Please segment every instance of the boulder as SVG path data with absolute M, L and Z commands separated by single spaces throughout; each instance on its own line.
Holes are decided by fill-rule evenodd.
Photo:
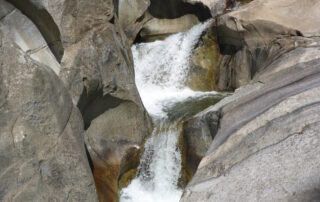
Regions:
M 97 197 L 92 174 L 86 157 L 83 136 L 83 127 L 81 115 L 78 110 L 74 108 L 70 97 L 63 84 L 51 68 L 31 58 L 10 35 L 5 34 L 9 25 L 15 27 L 7 22 L 5 17 L 0 22 L 0 128 L 0 201 L 97 201 Z
M 100 201 L 118 201 L 118 179 L 124 174 L 132 169 L 136 168 L 139 164 L 139 155 L 141 152 L 141 144 L 150 133 L 151 126 L 146 124 L 148 121 L 148 115 L 142 111 L 135 103 L 129 102 L 123 102 L 116 107 L 111 109 L 94 119 L 86 132 L 86 144 L 90 153 L 92 161 L 94 162 L 94 175 L 97 186 L 103 188 L 103 190 L 100 194 Z
M 320 72 L 320 41 L 319 37 L 308 34 L 317 33 L 316 26 L 308 28 L 302 24 L 306 17 L 302 17 L 294 15 L 284 16 L 277 21 L 272 17 L 264 19 L 260 19 L 259 15 L 264 15 L 261 11 L 265 5 L 270 13 L 280 8 L 278 15 L 291 12 L 292 6 L 299 5 L 298 1 L 267 1 L 256 0 L 242 7 L 247 12 L 240 10 L 226 14 L 217 18 L 216 33 L 222 59 L 220 66 L 219 81 L 220 89 L 237 89 L 233 95 L 210 107 L 186 121 L 184 128 L 184 135 L 198 137 L 198 140 L 206 140 L 195 144 L 191 144 L 194 159 L 189 159 L 193 168 L 197 168 L 195 175 L 184 191 L 181 201 L 269 201 L 314 201 L 319 199 L 320 176 L 318 171 L 320 167 L 319 149 L 317 145 L 320 139 L 320 118 L 319 114 Z M 302 7 L 305 13 L 313 13 L 314 6 L 304 7 L 315 2 L 308 0 Z M 252 16 L 245 20 L 241 15 L 245 16 L 251 12 Z M 203 144 L 213 138 L 212 144 Z M 282 2 L 282 7 L 278 8 L 278 2 Z M 257 4 L 263 7 L 250 7 Z M 198 166 L 196 162 L 203 157 Z M 273 2 L 275 7 L 269 7 Z M 315 18 L 313 23 L 318 24 Z M 295 21 L 296 25 L 289 23 Z M 288 24 L 283 23 L 287 20 Z
M 199 122 L 210 114 L 217 114 L 222 118 L 211 122 L 193 126 L 199 131 L 214 126 L 212 130 L 206 130 L 205 134 L 215 137 L 205 156 L 201 161 L 194 177 L 184 192 L 182 201 L 228 201 L 233 200 L 250 201 L 261 200 L 280 201 L 301 198 L 311 201 L 319 196 L 318 190 L 320 178 L 318 171 L 320 167 L 318 151 L 316 144 L 319 140 L 320 121 L 319 112 L 319 95 L 320 91 L 319 72 L 319 47 L 311 48 L 300 47 L 288 53 L 281 57 L 268 67 L 268 73 L 257 76 L 255 82 L 238 90 L 235 94 L 216 106 L 210 108 L 194 117 L 194 121 Z M 293 64 L 288 61 L 299 58 L 299 63 Z
M 87 139 L 93 141 L 87 142 L 88 152 L 93 164 L 93 173 L 100 201 L 114 201 L 118 198 L 117 187 L 117 181 L 119 176 L 123 171 L 119 168 L 136 166 L 130 162 L 130 158 L 126 158 L 127 153 L 136 153 L 132 149 L 132 145 L 142 145 L 144 139 L 151 131 L 151 121 L 142 103 L 138 92 L 135 83 L 132 54 L 130 48 L 131 43 L 128 39 L 119 22 L 113 0 L 104 1 L 100 0 L 89 1 L 83 0 L 79 1 L 67 0 L 51 1 L 42 0 L 37 3 L 49 12 L 60 30 L 64 53 L 61 63 L 60 77 L 69 91 L 73 102 L 80 110 L 84 120 Z M 138 137 L 133 143 L 130 138 L 133 133 Z M 116 168 L 112 159 L 117 159 Z M 120 152 L 113 151 L 117 146 Z M 132 112 L 131 117 L 126 114 Z M 136 130 L 143 125 L 143 129 Z M 126 127 L 126 133 L 122 130 Z M 107 121 L 102 123 L 101 119 Z M 100 131 L 96 133 L 90 131 Z
M 110 116 L 109 120 L 113 119 L 118 120 L 118 124 L 113 126 L 113 130 L 107 131 L 112 133 L 105 137 L 105 134 L 94 134 L 102 137 L 98 138 L 108 143 L 104 145 L 103 153 L 98 153 L 98 156 L 106 159 L 113 154 L 109 147 L 113 148 L 120 145 L 118 142 L 113 142 L 113 137 L 118 137 L 121 141 L 121 150 L 123 155 L 131 151 L 131 139 L 125 140 L 127 134 L 130 139 L 129 133 L 122 134 L 123 126 L 127 125 L 127 131 L 135 131 L 137 138 L 134 143 L 140 145 L 151 128 L 151 121 L 146 112 L 141 100 L 134 81 L 134 75 L 133 62 L 130 48 L 131 42 L 127 38 L 119 22 L 118 17 L 115 13 L 117 10 L 113 0 L 97 0 L 89 1 L 83 0 L 79 1 L 69 0 L 54 0 L 20 1 L 10 0 L 27 15 L 39 29 L 48 42 L 51 38 L 45 34 L 47 29 L 56 27 L 58 31 L 58 39 L 61 43 L 63 55 L 61 60 L 58 59 L 60 68 L 59 76 L 67 90 L 69 91 L 73 104 L 79 108 L 84 122 L 84 128 L 92 130 L 96 127 L 108 128 L 113 122 L 104 123 L 98 122 L 104 126 L 96 125 L 90 126 L 92 121 L 99 120 L 100 116 L 104 114 Z M 100 174 L 110 172 L 109 162 L 104 162 L 103 170 L 101 171 L 100 162 L 98 158 L 92 158 L 92 166 L 98 193 L 100 201 L 106 201 L 110 198 L 116 198 L 119 193 L 112 193 L 115 195 L 106 197 L 104 193 L 107 192 L 104 188 L 118 179 L 119 170 L 114 170 L 113 177 L 107 180 Z M 130 160 L 121 155 L 121 167 L 131 166 Z M 87 153 L 89 159 L 97 153 L 92 151 L 101 145 L 92 145 L 91 143 L 89 153 Z M 40 41 L 29 43 L 33 46 L 38 43 L 46 45 L 45 41 L 41 41 L 42 37 L 36 35 L 32 36 Z M 134 110 L 134 114 L 126 119 L 121 119 L 118 117 L 126 114 L 125 112 Z M 142 125 L 145 126 L 144 130 L 135 130 Z M 1 8 L 0 12 L 7 12 L 6 9 Z M 44 26 L 44 22 L 48 22 L 49 26 Z M 21 28 L 28 30 L 30 28 L 25 26 Z M 39 16 L 44 15 L 44 19 L 39 18 Z M 52 28 L 52 32 L 57 31 Z M 129 126 L 126 122 L 130 122 Z M 98 176 L 102 176 L 100 180 Z M 99 183 L 103 180 L 103 184 Z
M 320 30 L 320 26 L 314 26 L 320 24 L 320 13 L 318 12 L 320 8 L 320 2 L 316 0 L 308 0 L 304 1 L 296 0 L 280 0 L 276 1 L 270 0 L 256 0 L 242 7 L 238 10 L 229 14 L 229 16 L 241 21 L 252 21 L 259 20 L 273 22 L 280 25 L 293 29 L 298 30 L 305 36 L 313 36 L 319 34 Z

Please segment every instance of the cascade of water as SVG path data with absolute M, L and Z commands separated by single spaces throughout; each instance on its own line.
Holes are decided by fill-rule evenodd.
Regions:
M 189 58 L 202 32 L 207 28 L 211 21 L 202 24 L 198 24 L 185 33 L 180 33 L 170 36 L 166 40 L 149 43 L 139 44 L 132 47 L 135 68 L 136 84 L 143 102 L 147 110 L 152 117 L 156 126 L 151 136 L 146 142 L 143 154 L 138 169 L 138 174 L 128 187 L 123 189 L 120 198 L 120 202 L 178 202 L 183 191 L 177 186 L 180 175 L 181 167 L 181 155 L 178 146 L 178 137 L 180 132 L 177 121 L 171 122 L 168 119 L 167 113 L 164 109 L 171 105 L 182 101 L 191 97 L 194 98 L 201 97 L 214 92 L 195 92 L 188 88 L 185 84 L 189 69 Z

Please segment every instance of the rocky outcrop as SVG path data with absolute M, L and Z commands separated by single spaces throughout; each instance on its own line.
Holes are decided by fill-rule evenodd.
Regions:
M 150 134 L 151 122 L 143 106 L 134 82 L 134 75 L 133 62 L 128 40 L 119 23 L 112 0 L 108 1 L 73 1 L 65 0 L 58 3 L 42 2 L 57 24 L 61 31 L 61 36 L 64 47 L 64 55 L 62 59 L 60 77 L 72 96 L 73 103 L 79 107 L 84 119 L 86 131 L 86 144 L 93 163 L 93 171 L 100 201 L 115 201 L 118 196 L 116 183 L 119 175 L 127 171 L 121 167 L 131 168 L 130 162 L 126 157 L 128 153 L 135 155 L 137 151 L 136 147 L 141 145 L 145 137 Z M 131 139 L 132 134 L 139 138 Z M 127 115 L 134 110 L 134 114 Z M 144 128 L 139 127 L 144 124 Z
M 295 14 L 287 16 L 295 6 L 298 12 L 313 13 L 318 4 L 311 0 L 305 1 L 303 6 L 300 1 L 289 0 L 285 1 L 263 1 L 256 0 L 237 11 L 218 17 L 216 30 L 218 41 L 223 59 L 221 64 L 219 81 L 230 84 L 231 89 L 241 87 L 231 96 L 191 118 L 185 123 L 184 130 L 187 135 L 200 137 L 205 141 L 193 145 L 194 154 L 198 154 L 195 159 L 202 159 L 192 180 L 185 190 L 181 201 L 279 201 L 310 201 L 319 200 L 320 174 L 319 176 L 320 160 L 318 144 L 320 127 L 319 104 L 320 82 L 319 71 L 320 62 L 319 58 L 320 40 L 317 36 L 319 32 L 317 26 L 308 26 L 303 23 L 307 16 L 301 18 Z M 262 19 L 263 9 L 278 16 L 278 22 L 273 17 Z M 312 20 L 312 13 L 307 19 L 315 24 L 319 24 L 316 18 Z M 214 139 L 211 144 L 203 144 L 210 139 Z M 229 75 L 229 79 L 225 79 L 222 75 Z M 209 150 L 203 152 L 205 146 Z
M 148 115 L 142 112 L 140 108 L 134 103 L 127 101 L 114 108 L 107 111 L 92 121 L 92 123 L 86 132 L 86 144 L 91 155 L 94 165 L 95 180 L 98 187 L 102 188 L 103 194 L 103 200 L 100 195 L 100 201 L 117 201 L 118 195 L 118 180 L 122 175 L 138 166 L 138 159 L 137 155 L 139 155 L 141 151 L 140 147 L 142 147 L 141 143 L 146 139 L 150 132 L 151 127 L 147 125 Z
M 266 1 L 262 0 L 256 0 L 244 6 L 239 10 L 231 13 L 227 16 L 233 17 L 239 20 L 248 21 L 252 21 L 259 20 L 271 22 L 275 23 L 279 25 L 293 29 L 298 30 L 305 36 L 314 36 L 319 34 L 320 30 L 319 26 L 314 26 L 320 24 L 319 11 L 320 6 L 320 2 L 315 0 L 309 0 L 305 1 L 293 0 Z M 308 15 L 305 15 L 307 11 Z
M 69 93 L 64 92 L 69 100 L 56 107 L 57 112 L 46 109 L 48 113 L 60 113 L 60 108 L 70 117 L 75 117 L 74 125 L 70 125 L 66 119 L 52 117 L 52 119 L 74 128 L 82 128 L 76 131 L 68 131 L 67 138 L 63 145 L 73 147 L 78 143 L 79 153 L 76 157 L 85 159 L 85 164 L 88 169 L 88 159 L 90 160 L 100 201 L 115 201 L 118 195 L 117 190 L 117 181 L 119 176 L 136 165 L 131 162 L 130 155 L 138 155 L 140 146 L 144 141 L 145 137 L 149 135 L 151 128 L 151 121 L 144 108 L 135 85 L 133 63 L 130 49 L 130 45 L 115 13 L 115 7 L 112 0 L 108 1 L 85 1 L 61 0 L 49 1 L 45 0 L 20 2 L 22 1 L 10 1 L 34 22 L 33 23 L 16 9 L 5 2 L 1 1 L 0 15 L 3 25 L 2 31 L 6 35 L 28 56 L 38 61 L 41 66 L 48 65 L 58 74 L 61 80 L 57 79 L 51 82 L 63 83 Z M 81 181 L 78 186 L 79 192 L 85 196 L 76 201 L 95 201 L 96 197 L 90 169 L 88 173 L 77 171 L 73 173 L 71 182 Z M 63 167 L 59 171 L 53 170 L 53 176 L 63 180 L 70 171 Z M 48 97 L 48 102 L 62 102 L 58 93 L 49 92 L 53 94 Z M 73 189 L 66 178 L 66 188 L 61 192 L 61 196 L 69 196 L 64 192 Z M 77 136 L 79 141 L 74 143 L 66 140 L 72 136 Z M 83 135 L 86 134 L 87 157 L 84 151 Z M 82 114 L 70 115 L 72 109 L 76 110 L 77 106 Z M 82 185 L 91 182 L 87 190 L 81 191 Z M 55 139 L 48 139 L 44 145 L 57 141 Z M 59 131 L 57 139 L 62 138 L 63 131 Z M 48 173 L 51 168 L 49 163 L 45 168 Z M 41 124 L 49 123 L 43 118 Z M 21 57 L 17 57 L 19 61 L 26 61 Z M 83 182 L 80 176 L 85 174 L 89 175 L 83 177 Z M 50 125 L 49 129 L 54 131 L 54 127 Z M 68 160 L 64 153 L 61 157 Z M 49 28 L 54 33 L 47 33 Z M 38 135 L 44 135 L 41 130 Z M 54 158 L 54 151 L 50 157 Z M 48 192 L 43 191 L 43 196 Z M 60 41 L 61 47 L 57 47 Z M 43 108 L 40 102 L 39 108 Z M 55 155 L 61 155 L 57 151 Z M 70 165 L 74 162 L 70 159 Z M 69 155 L 73 156 L 72 150 Z M 83 121 L 85 130 L 83 132 Z M 68 163 L 64 165 L 71 167 Z M 26 75 L 22 74 L 21 79 Z M 39 16 L 44 16 L 42 20 Z M 57 85 L 57 90 L 61 89 Z M 39 150 L 44 148 L 39 146 Z M 82 169 L 81 164 L 78 169 Z M 87 193 L 88 198 L 84 198 Z M 31 140 L 30 145 L 34 144 Z M 47 45 L 49 40 L 51 44 Z
M 84 132 L 81 115 L 73 105 L 70 97 L 62 82 L 51 68 L 33 59 L 33 53 L 27 50 L 32 50 L 33 45 L 37 47 L 43 40 L 34 27 L 21 13 L 5 2 L 0 1 L 1 6 L 0 13 L 1 18 L 0 27 L 0 132 L 0 201 L 97 201 L 96 193 L 93 178 L 85 152 L 83 136 Z M 32 36 L 40 36 L 37 41 L 32 41 Z
M 119 22 L 125 33 L 127 37 L 130 41 L 132 43 L 135 41 L 138 34 L 142 28 L 144 24 L 148 22 L 153 17 L 149 14 L 148 9 L 150 5 L 150 1 L 148 0 L 119 0 L 118 10 Z

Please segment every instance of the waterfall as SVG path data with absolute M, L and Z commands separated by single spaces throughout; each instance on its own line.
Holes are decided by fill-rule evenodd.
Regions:
M 192 90 L 185 85 L 189 70 L 189 59 L 193 49 L 202 33 L 210 24 L 210 21 L 202 24 L 198 24 L 185 33 L 180 33 L 170 36 L 163 41 L 158 41 L 150 43 L 144 43 L 133 46 L 132 49 L 134 60 L 136 84 L 143 102 L 147 110 L 153 119 L 155 124 L 155 128 L 150 138 L 146 141 L 144 149 L 138 169 L 137 175 L 128 186 L 121 191 L 120 202 L 178 202 L 183 191 L 178 186 L 181 168 L 181 156 L 178 144 L 179 135 L 182 130 L 178 127 L 179 119 L 174 120 L 168 119 L 168 109 L 172 108 L 176 103 L 180 103 L 191 98 L 196 99 L 210 95 L 215 94 L 215 92 L 197 92 Z

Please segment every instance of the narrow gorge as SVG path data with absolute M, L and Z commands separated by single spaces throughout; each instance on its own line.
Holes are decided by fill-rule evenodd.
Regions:
M 136 44 L 132 49 L 135 68 L 136 83 L 143 102 L 147 110 L 153 119 L 155 125 L 151 137 L 146 141 L 138 170 L 137 176 L 128 187 L 123 189 L 120 201 L 166 201 L 170 202 L 179 201 L 181 196 L 183 187 L 179 187 L 179 178 L 181 178 L 181 167 L 182 163 L 181 150 L 184 145 L 179 146 L 179 141 L 181 133 L 182 119 L 186 118 L 191 115 L 192 103 L 188 105 L 188 101 L 193 100 L 198 105 L 197 101 L 206 100 L 206 102 L 212 104 L 222 97 L 215 92 L 204 92 L 191 90 L 187 85 L 187 80 L 190 70 L 189 62 L 193 49 L 197 43 L 203 31 L 211 25 L 212 21 L 194 26 L 188 31 L 184 33 L 180 33 L 170 36 L 163 41 L 157 41 L 149 43 Z M 185 108 L 178 107 L 183 104 Z M 202 108 L 204 110 L 205 104 Z
M 288 201 L 307 202 L 320 201 L 320 1 L 314 0 L 94 0 L 0 0 L 0 202 L 45 201 L 160 202 Z

